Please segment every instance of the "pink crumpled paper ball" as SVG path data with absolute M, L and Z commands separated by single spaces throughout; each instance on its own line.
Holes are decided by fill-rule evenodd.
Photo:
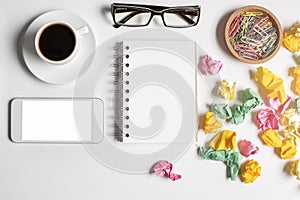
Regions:
M 207 55 L 206 55 L 201 59 L 201 63 L 200 67 L 203 73 L 207 75 L 209 74 L 214 75 L 218 74 L 221 69 L 223 65 L 221 61 L 213 59 L 211 56 Z
M 238 145 L 239 147 L 240 153 L 245 157 L 250 157 L 248 156 L 253 155 L 257 153 L 258 153 L 259 149 L 258 147 L 249 141 L 247 140 L 241 140 Z
M 292 100 L 290 96 L 287 96 L 286 101 L 282 104 L 281 104 L 279 99 L 277 98 L 271 98 L 267 97 L 266 100 L 266 105 L 273 109 L 274 110 L 279 114 L 281 115 L 282 114 L 285 112 L 291 102 L 291 100 Z
M 278 118 L 273 110 L 268 108 L 266 108 L 258 111 L 256 118 L 257 120 L 257 124 L 260 129 L 264 131 L 265 130 L 269 129 L 278 130 L 279 128 L 278 122 Z
M 181 175 L 177 174 L 172 171 L 173 167 L 172 163 L 169 163 L 169 162 L 165 160 L 162 160 L 160 161 L 154 165 L 154 171 L 157 177 L 158 176 L 162 176 L 167 177 L 173 181 L 180 179 L 181 179 Z

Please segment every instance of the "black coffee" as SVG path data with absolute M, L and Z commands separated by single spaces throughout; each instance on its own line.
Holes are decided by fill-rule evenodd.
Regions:
M 65 59 L 69 56 L 71 55 L 74 50 L 76 42 L 76 39 L 74 34 L 72 30 L 68 27 L 64 25 L 60 24 L 53 24 L 46 28 L 42 33 L 39 40 L 39 48 L 41 52 L 44 56 L 50 60 L 56 61 L 60 61 Z

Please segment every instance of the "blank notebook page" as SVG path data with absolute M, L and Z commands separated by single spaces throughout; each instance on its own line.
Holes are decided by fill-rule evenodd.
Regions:
M 195 87 L 196 83 L 195 74 L 195 41 L 123 41 L 123 52 L 124 56 L 123 61 L 123 103 L 123 115 L 125 118 L 123 121 L 123 134 L 130 136 L 122 138 L 124 143 L 170 143 L 176 138 L 178 134 L 183 134 L 186 132 L 194 134 L 196 131 L 196 96 Z M 185 140 L 179 142 L 187 143 L 189 137 Z M 188 114 L 182 115 L 188 112 Z

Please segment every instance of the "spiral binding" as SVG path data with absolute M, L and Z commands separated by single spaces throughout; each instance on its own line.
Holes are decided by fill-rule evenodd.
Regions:
M 124 137 L 128 137 L 130 136 L 127 130 L 129 129 L 129 124 L 127 123 L 129 119 L 129 116 L 127 115 L 124 116 L 125 113 L 128 113 L 129 109 L 128 105 L 129 99 L 129 95 L 130 91 L 128 87 L 129 83 L 129 82 L 128 78 L 130 74 L 128 71 L 124 71 L 125 66 L 126 68 L 130 67 L 130 64 L 126 61 L 130 58 L 129 54 L 124 54 L 124 51 L 129 50 L 129 46 L 124 46 L 122 41 L 121 43 L 117 43 L 114 49 L 116 53 L 115 58 L 115 64 L 112 66 L 115 67 L 115 71 L 113 72 L 115 88 L 115 96 L 114 100 L 115 106 L 115 115 L 116 117 L 114 125 L 114 135 L 117 140 L 121 142 L 123 142 Z M 125 94 L 125 99 L 124 97 Z

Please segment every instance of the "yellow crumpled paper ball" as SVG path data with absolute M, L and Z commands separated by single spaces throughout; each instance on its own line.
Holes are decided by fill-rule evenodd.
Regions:
M 215 136 L 210 142 L 210 146 L 215 150 L 235 150 L 237 145 L 236 142 L 236 132 L 228 130 L 223 130 L 223 131 Z
M 300 65 L 298 65 L 298 66 L 290 68 L 289 71 L 289 76 L 293 77 L 294 79 L 291 84 L 291 89 L 295 94 L 300 95 Z
M 236 83 L 235 81 L 231 87 L 226 79 L 225 79 L 223 80 L 222 80 L 221 84 L 218 89 L 218 95 L 225 99 L 226 100 L 233 100 L 235 95 L 236 87 Z
M 288 126 L 292 124 L 293 123 L 293 119 L 292 119 L 296 114 L 296 109 L 290 108 L 286 110 L 282 115 L 280 119 L 280 124 L 284 126 Z
M 220 128 L 222 127 L 222 123 L 221 122 L 217 120 L 216 116 L 212 112 L 208 112 L 207 111 L 206 116 L 204 127 L 204 130 L 205 134 L 210 133 L 217 133 Z
M 261 138 L 264 143 L 269 146 L 275 147 L 279 147 L 278 148 L 282 146 L 282 141 L 277 131 L 272 129 L 268 129 L 266 130 L 262 133 Z
M 284 33 L 283 40 L 283 44 L 286 48 L 292 52 L 296 52 L 300 51 L 300 23 L 293 25 L 289 30 Z
M 295 144 L 291 140 L 287 139 L 282 142 L 282 146 L 278 150 L 278 154 L 280 158 L 285 159 L 293 159 L 295 156 L 297 152 L 297 149 Z
M 270 98 L 278 98 L 282 104 L 285 102 L 287 97 L 284 86 L 284 82 L 282 78 L 278 76 L 273 73 L 268 69 L 263 67 L 258 67 L 256 72 L 254 78 L 255 81 L 260 83 L 261 86 L 265 89 L 266 95 Z
M 290 164 L 289 173 L 292 175 L 296 176 L 297 180 L 300 180 L 300 167 L 299 163 L 300 164 L 299 162 L 300 160 L 296 160 L 289 163 Z
M 261 172 L 261 167 L 258 162 L 252 159 L 253 160 L 248 161 L 244 166 L 242 166 L 241 170 L 241 174 L 240 176 L 242 181 L 247 184 L 250 183 L 252 183 L 260 176 Z
M 288 139 L 294 143 L 295 145 L 299 145 L 300 143 L 300 135 L 299 131 L 300 126 L 300 122 L 293 121 L 290 125 L 286 126 L 284 130 L 280 132 L 282 136 L 286 139 Z

